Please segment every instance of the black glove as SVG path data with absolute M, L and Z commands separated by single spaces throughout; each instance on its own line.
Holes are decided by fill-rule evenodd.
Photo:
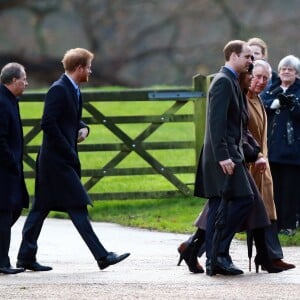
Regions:
M 289 107 L 293 106 L 296 103 L 297 99 L 296 101 L 296 96 L 292 94 L 290 95 L 285 95 L 281 93 L 282 94 L 278 94 L 278 96 L 279 102 L 281 106 L 285 106 Z

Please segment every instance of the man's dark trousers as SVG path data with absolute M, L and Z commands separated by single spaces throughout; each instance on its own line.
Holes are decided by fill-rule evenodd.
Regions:
M 244 223 L 246 219 L 250 212 L 251 208 L 253 204 L 253 196 L 249 196 L 245 197 L 235 197 L 234 199 L 227 201 L 227 211 L 226 215 L 225 226 L 221 230 L 221 237 L 218 245 L 214 245 L 217 251 L 217 256 L 229 256 L 229 250 L 230 244 L 235 234 L 238 230 Z M 220 206 L 222 198 L 220 197 L 216 197 L 209 199 L 209 209 L 207 218 L 206 241 L 206 253 L 207 259 L 210 259 L 212 255 L 213 241 L 214 234 L 215 232 L 216 224 L 220 222 L 218 219 L 219 214 L 218 210 Z
M 36 262 L 36 255 L 38 247 L 37 242 L 43 223 L 49 212 L 50 211 L 31 210 L 25 222 L 22 234 L 23 236 L 21 245 L 19 251 L 18 256 L 18 260 L 28 262 Z M 86 208 L 81 208 L 79 209 L 69 209 L 66 211 L 70 217 L 77 230 L 85 242 L 94 257 L 97 261 L 104 258 L 108 253 L 101 243 L 93 230 L 89 220 L 88 213 Z

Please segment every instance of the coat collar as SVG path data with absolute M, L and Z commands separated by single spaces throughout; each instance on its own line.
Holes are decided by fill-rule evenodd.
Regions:
M 295 82 L 286 90 L 290 92 L 298 91 L 300 88 L 300 79 L 298 78 L 296 78 Z M 277 90 L 278 87 L 280 87 L 281 81 L 279 77 L 275 79 L 273 83 L 272 81 L 271 87 L 270 85 L 269 91 L 272 92 L 276 90 Z
M 74 85 L 66 74 L 61 74 L 63 75 L 59 78 L 69 87 L 73 87 L 75 91 L 75 87 Z
M 0 91 L 5 94 L 7 98 L 8 98 L 12 101 L 14 102 L 18 102 L 18 97 L 17 97 L 11 93 L 11 92 L 5 85 L 1 84 L 0 84 Z
M 223 69 L 226 70 L 227 70 L 235 77 L 233 78 L 238 79 L 238 74 L 234 69 L 230 67 L 225 65 L 224 67 L 223 65 Z

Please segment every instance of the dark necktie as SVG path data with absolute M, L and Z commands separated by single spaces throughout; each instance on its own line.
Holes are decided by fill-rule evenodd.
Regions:
M 77 107 L 79 108 L 80 107 L 81 97 L 81 93 L 79 87 L 76 88 L 77 98 Z

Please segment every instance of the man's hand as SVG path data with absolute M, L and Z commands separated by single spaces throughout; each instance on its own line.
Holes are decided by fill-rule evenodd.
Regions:
M 259 159 L 255 161 L 255 168 L 257 168 L 261 173 L 265 172 L 267 164 L 267 160 L 263 157 L 260 157 Z
M 219 163 L 224 173 L 225 174 L 232 175 L 234 171 L 235 165 L 235 163 L 230 159 L 226 159 L 228 160 L 220 161 L 219 162 Z
M 85 127 L 86 128 L 82 128 L 78 131 L 78 135 L 77 142 L 79 143 L 85 140 L 88 135 L 89 132 L 87 128 Z

